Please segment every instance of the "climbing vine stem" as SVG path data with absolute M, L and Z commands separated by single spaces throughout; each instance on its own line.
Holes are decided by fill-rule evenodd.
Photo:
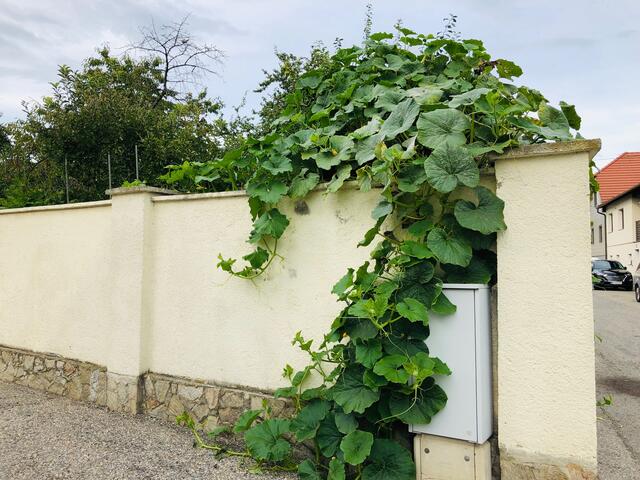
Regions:
M 511 83 L 523 71 L 510 60 L 492 59 L 479 40 L 435 37 L 398 27 L 398 34 L 374 33 L 361 46 L 338 49 L 323 67 L 304 73 L 286 100 L 287 106 L 267 136 L 251 138 L 232 156 L 242 163 L 258 165 L 246 186 L 253 225 L 248 242 L 256 248 L 244 257 L 244 267 L 220 254 L 218 267 L 234 276 L 255 279 L 273 265 L 279 241 L 291 221 L 279 208 L 288 202 L 301 202 L 318 187 L 333 195 L 351 180 L 363 193 L 374 189 L 380 197 L 371 213 L 372 225 L 358 245 L 370 249 L 370 260 L 349 270 L 331 289 L 343 306 L 317 348 L 298 331 L 292 343 L 309 355 L 310 363 L 299 372 L 287 364 L 283 374 L 290 386 L 276 390 L 275 397 L 289 399 L 296 410 L 292 418 L 271 417 L 269 406 L 243 413 L 233 431 L 244 435 L 248 452 L 230 454 L 253 457 L 260 468 L 296 468 L 301 479 L 411 480 L 416 476 L 409 445 L 401 440 L 407 424 L 426 424 L 446 405 L 447 397 L 437 380 L 452 373 L 445 361 L 429 354 L 430 316 L 452 314 L 456 309 L 443 292 L 444 282 L 489 283 L 495 281 L 495 233 L 505 229 L 502 200 L 482 184 L 482 167 L 491 163 L 492 156 L 521 144 L 573 139 L 581 121 L 573 106 L 562 102 L 556 109 L 536 90 Z M 310 446 L 314 454 L 304 461 L 295 460 L 296 445 Z

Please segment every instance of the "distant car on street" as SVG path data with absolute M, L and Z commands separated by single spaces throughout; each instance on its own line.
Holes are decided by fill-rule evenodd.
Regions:
M 640 302 L 640 265 L 639 265 L 636 270 L 633 276 L 633 283 L 635 295 L 636 302 Z
M 620 262 L 613 260 L 594 259 L 591 263 L 594 288 L 611 289 L 621 289 L 631 291 L 634 287 L 634 281 L 633 276 Z

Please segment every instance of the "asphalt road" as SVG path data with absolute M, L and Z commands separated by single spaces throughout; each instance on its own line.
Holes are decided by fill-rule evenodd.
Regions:
M 632 292 L 606 291 L 594 291 L 594 310 L 596 334 L 603 340 L 596 343 L 596 370 L 598 398 L 610 393 L 613 397 L 613 405 L 604 409 L 598 409 L 598 449 L 599 475 L 601 480 L 640 480 L 640 303 L 635 302 Z

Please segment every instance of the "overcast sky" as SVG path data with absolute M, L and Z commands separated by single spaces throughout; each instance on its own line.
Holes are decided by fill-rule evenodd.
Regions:
M 108 43 L 114 50 L 138 39 L 140 26 L 173 22 L 190 13 L 189 28 L 199 41 L 213 43 L 227 54 L 220 78 L 211 78 L 206 81 L 210 95 L 221 97 L 228 106 L 238 104 L 247 92 L 247 106 L 256 107 L 260 96 L 251 92 L 262 78 L 261 69 L 275 67 L 274 48 L 299 54 L 307 53 L 311 44 L 319 39 L 330 45 L 335 37 L 342 37 L 345 45 L 361 42 L 366 0 L 86 0 L 0 0 L 0 111 L 5 121 L 21 117 L 21 101 L 38 99 L 49 92 L 48 82 L 55 81 L 57 65 L 65 63 L 75 68 L 99 46 Z M 603 146 L 597 162 L 602 165 L 624 151 L 640 151 L 640 0 L 601 1 L 595 0 L 454 0 L 374 0 L 374 31 L 390 31 L 397 20 L 401 18 L 405 26 L 426 33 L 441 31 L 443 17 L 453 13 L 459 16 L 458 28 L 464 37 L 482 39 L 494 58 L 509 58 L 526 71 L 520 82 L 540 90 L 554 103 L 563 100 L 575 104 L 583 119 L 582 136 L 602 138 Z

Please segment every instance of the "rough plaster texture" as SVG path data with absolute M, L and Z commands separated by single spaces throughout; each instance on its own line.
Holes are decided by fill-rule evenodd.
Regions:
M 113 191 L 112 203 L 110 253 L 110 265 L 111 277 L 109 293 L 110 307 L 108 314 L 112 328 L 112 338 L 109 344 L 109 356 L 107 361 L 108 369 L 124 375 L 137 376 L 149 366 L 145 364 L 146 341 L 145 334 L 148 323 L 148 296 L 144 295 L 145 291 L 145 280 L 147 280 L 151 262 L 151 224 L 153 211 L 152 196 L 154 192 L 141 190 L 133 193 L 126 191 L 120 195 L 118 191 Z
M 0 344 L 44 352 L 52 352 L 68 358 L 75 358 L 107 366 L 111 332 L 115 332 L 109 312 L 111 279 L 110 258 L 111 220 L 110 202 L 92 202 L 89 207 L 62 206 L 0 211 Z
M 154 203 L 153 238 L 154 265 L 150 291 L 151 300 L 150 370 L 170 374 L 272 390 L 282 385 L 281 369 L 287 362 L 301 367 L 308 358 L 291 346 L 291 340 L 298 329 L 310 338 L 321 338 L 341 307 L 329 290 L 350 266 L 358 266 L 368 257 L 368 250 L 354 247 L 373 223 L 369 213 L 378 201 L 379 194 L 375 192 L 364 194 L 348 189 L 337 195 L 312 194 L 306 203 L 308 208 L 297 208 L 305 214 L 296 213 L 293 204 L 284 205 L 283 210 L 292 223 L 277 247 L 285 260 L 276 260 L 265 276 L 251 282 L 235 278 L 215 268 L 217 254 L 238 259 L 252 248 L 245 242 L 251 227 L 246 196 L 207 197 L 201 200 L 165 197 Z
M 505 202 L 505 221 L 509 229 L 498 235 L 498 363 L 498 428 L 503 478 L 563 478 L 540 472 L 538 476 L 505 474 L 505 467 L 510 472 L 520 471 L 513 465 L 541 466 L 552 465 L 567 475 L 573 463 L 590 472 L 596 472 L 596 427 L 593 316 L 589 266 L 590 247 L 589 230 L 589 191 L 586 177 L 590 152 L 563 151 L 559 154 L 532 158 L 520 155 L 496 160 L 497 193 Z

